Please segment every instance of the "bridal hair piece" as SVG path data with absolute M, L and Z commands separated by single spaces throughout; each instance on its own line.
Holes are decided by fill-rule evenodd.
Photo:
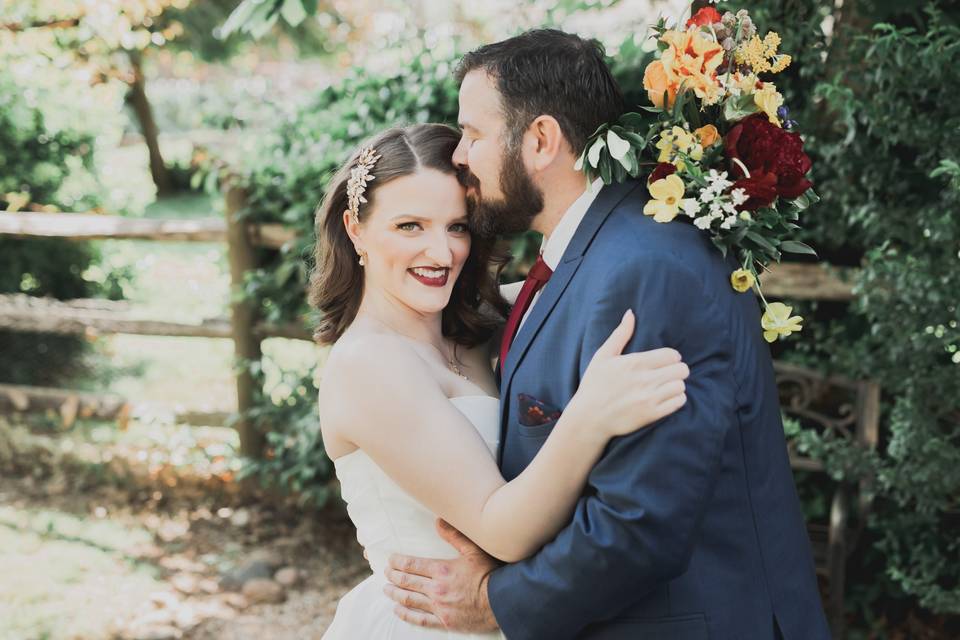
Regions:
M 355 167 L 350 170 L 350 177 L 347 184 L 348 209 L 355 224 L 359 224 L 359 210 L 361 203 L 367 202 L 363 195 L 366 189 L 367 183 L 376 177 L 369 175 L 375 164 L 380 158 L 373 147 L 365 147 L 359 155 Z

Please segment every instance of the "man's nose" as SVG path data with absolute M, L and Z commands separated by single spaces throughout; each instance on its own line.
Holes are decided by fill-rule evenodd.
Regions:
M 467 146 L 464 137 L 461 137 L 460 141 L 454 151 L 452 157 L 453 164 L 458 168 L 467 168 Z

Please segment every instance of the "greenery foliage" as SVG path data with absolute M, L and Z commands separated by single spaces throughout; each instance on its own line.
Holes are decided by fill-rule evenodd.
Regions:
M 89 131 L 51 126 L 40 104 L 42 93 L 20 86 L 5 74 L 0 73 L 0 210 L 14 211 L 23 207 L 44 207 L 48 210 L 86 210 L 99 205 L 96 192 L 66 192 L 63 186 L 80 174 L 88 173 L 92 168 L 94 137 Z M 16 239 L 0 236 L 0 293 L 20 293 L 64 299 L 108 295 L 119 296 L 120 284 L 112 275 L 100 283 L 84 279 L 84 272 L 99 261 L 99 254 L 91 245 L 58 239 Z M 42 334 L 18 333 L 2 331 L 0 335 L 0 380 L 13 383 L 52 384 L 60 377 L 76 370 L 77 356 L 85 349 L 83 338 Z M 35 366 L 38 361 L 48 363 L 42 367 Z
M 946 12 L 929 2 L 921 13 L 915 4 L 866 3 L 838 24 L 830 39 L 819 28 L 827 10 L 817 4 L 782 1 L 765 3 L 752 14 L 782 34 L 785 47 L 801 56 L 781 87 L 808 136 L 808 148 L 815 154 L 813 179 L 824 199 L 809 215 L 810 242 L 838 262 L 862 265 L 852 306 L 839 309 L 825 304 L 816 312 L 815 339 L 800 341 L 792 356 L 849 376 L 876 379 L 885 393 L 879 455 L 858 457 L 840 442 L 826 442 L 808 433 L 806 445 L 827 460 L 839 478 L 874 477 L 876 498 L 868 532 L 886 558 L 880 567 L 893 595 L 908 594 L 933 611 L 960 613 L 960 550 L 956 536 L 944 535 L 957 521 L 960 493 L 960 338 L 957 292 L 960 286 L 960 223 L 955 214 L 960 204 L 960 157 L 954 145 L 945 144 L 943 132 L 960 130 L 960 105 L 955 98 L 960 75 L 960 31 L 957 11 Z

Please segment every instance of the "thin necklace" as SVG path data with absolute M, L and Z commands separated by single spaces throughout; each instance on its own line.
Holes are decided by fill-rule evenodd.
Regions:
M 393 328 L 379 319 L 372 318 L 375 322 L 408 339 L 423 344 L 427 344 L 435 349 L 446 361 L 448 369 L 461 378 L 470 382 L 470 378 L 462 372 L 453 355 L 448 355 L 441 349 L 431 342 L 425 342 L 412 337 Z M 455 352 L 455 344 L 452 352 Z
M 458 376 L 463 379 L 469 381 L 469 378 L 463 373 L 461 369 L 458 365 L 453 355 L 446 355 L 437 347 L 431 343 L 431 347 L 432 346 L 445 357 L 447 361 L 447 365 L 450 370 Z M 455 353 L 455 346 L 454 351 Z

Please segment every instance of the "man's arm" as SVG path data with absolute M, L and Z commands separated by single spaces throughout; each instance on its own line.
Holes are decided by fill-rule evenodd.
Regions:
M 629 268 L 621 268 L 593 306 L 587 306 L 592 316 L 584 343 L 585 362 L 626 308 L 632 307 L 637 315 L 637 329 L 626 351 L 637 351 L 666 346 L 678 349 L 691 369 L 685 407 L 647 430 L 614 440 L 587 480 L 594 493 L 580 499 L 571 523 L 532 558 L 496 570 L 489 576 L 489 600 L 499 625 L 511 640 L 575 637 L 587 624 L 613 617 L 658 584 L 682 574 L 687 567 L 701 521 L 719 471 L 724 440 L 735 421 L 735 385 L 731 372 L 732 355 L 726 318 L 699 278 L 676 258 L 661 256 L 636 256 Z

